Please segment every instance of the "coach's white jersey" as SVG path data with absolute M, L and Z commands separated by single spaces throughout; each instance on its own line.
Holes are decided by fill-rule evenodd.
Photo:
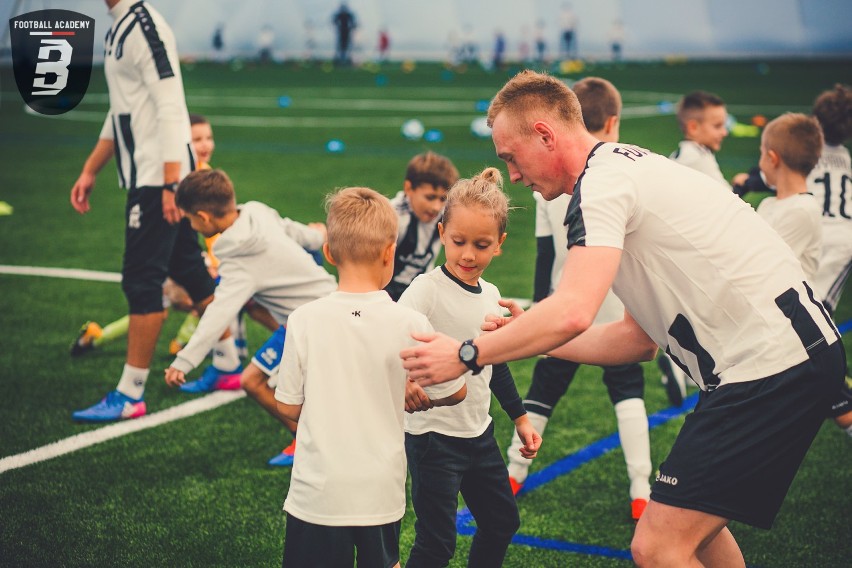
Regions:
M 122 0 L 109 11 L 114 22 L 105 39 L 104 70 L 109 91 L 110 109 L 99 138 L 113 140 L 120 186 L 127 189 L 143 187 L 162 187 L 164 180 L 163 163 L 168 162 L 181 162 L 181 178 L 194 169 L 194 157 L 191 145 L 191 134 L 175 39 L 171 29 L 161 15 L 146 2 L 131 0 Z
M 480 278 L 478 288 L 471 287 L 449 276 L 443 267 L 438 267 L 430 272 L 417 277 L 399 299 L 399 303 L 425 315 L 436 331 L 443 333 L 461 341 L 479 336 L 482 332 L 480 327 L 486 315 L 503 313 L 499 304 L 500 294 L 496 286 Z M 467 391 L 466 398 L 459 404 L 405 415 L 405 432 L 419 435 L 430 431 L 462 438 L 471 438 L 481 435 L 492 421 L 489 412 L 491 400 L 490 382 L 493 368 L 488 365 L 476 376 L 469 371 L 462 376 L 466 378 Z
M 821 251 L 823 230 L 820 221 L 820 209 L 813 196 L 807 193 L 803 193 L 780 199 L 774 196 L 767 197 L 761 201 L 757 209 L 758 214 L 777 232 L 792 250 L 801 263 L 807 279 L 810 281 L 816 273 L 819 263 Z
M 534 191 L 533 195 L 536 202 L 536 217 L 535 234 L 537 238 L 550 236 L 553 240 L 555 253 L 551 276 L 549 293 L 553 293 L 561 278 L 567 251 L 567 236 L 564 224 L 570 196 L 563 194 L 548 202 L 538 193 Z M 622 319 L 624 314 L 624 306 L 611 289 L 607 294 L 595 318 L 594 323 L 602 324 Z
M 602 143 L 595 146 L 576 185 L 568 210 L 568 246 L 604 246 L 622 249 L 621 263 L 612 288 L 641 327 L 689 373 L 702 389 L 710 390 L 722 384 L 748 381 L 771 376 L 806 360 L 809 352 L 837 341 L 837 330 L 809 289 L 801 265 L 779 235 L 747 204 L 730 192 L 718 191 L 718 184 L 707 176 L 641 148 L 624 144 Z
M 413 332 L 429 332 L 433 329 L 423 315 L 393 302 L 386 292 L 350 293 L 338 292 L 299 307 L 291 314 L 274 398 L 286 404 L 302 405 L 298 428 L 298 443 L 285 510 L 303 521 L 326 526 L 373 526 L 398 521 L 405 513 L 406 460 L 403 425 L 406 374 L 398 353 L 417 344 L 409 335 Z M 437 398 L 448 396 L 461 388 L 461 380 L 438 386 Z
M 689 140 L 684 140 L 679 143 L 679 148 L 669 157 L 673 160 L 683 165 L 704 173 L 722 184 L 729 189 L 731 189 L 730 185 L 724 177 L 713 152 L 710 148 L 696 142 Z

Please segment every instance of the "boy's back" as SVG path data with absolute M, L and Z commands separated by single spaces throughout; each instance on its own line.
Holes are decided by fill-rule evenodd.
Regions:
M 393 302 L 386 292 L 350 293 L 340 291 L 300 307 L 291 316 L 275 399 L 286 404 L 302 404 L 298 433 L 299 447 L 294 464 L 289 492 L 284 507 L 287 512 L 311 523 L 333 526 L 385 524 L 399 519 L 404 515 L 406 466 L 404 446 L 403 421 L 406 374 L 399 361 L 398 352 L 416 342 L 409 336 L 413 331 L 427 332 L 432 330 L 425 316 Z

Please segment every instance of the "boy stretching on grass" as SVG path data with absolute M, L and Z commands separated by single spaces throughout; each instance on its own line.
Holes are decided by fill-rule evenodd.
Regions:
M 299 424 L 299 446 L 284 507 L 287 517 L 283 566 L 353 566 L 357 549 L 358 566 L 399 566 L 399 525 L 405 511 L 406 465 L 403 424 L 407 376 L 398 357 L 399 350 L 415 345 L 409 333 L 433 329 L 424 315 L 394 302 L 384 290 L 393 273 L 397 232 L 397 216 L 387 199 L 369 188 L 346 188 L 328 198 L 326 259 L 338 268 L 339 284 L 336 292 L 296 309 L 291 315 L 275 396 L 280 413 Z M 467 390 L 463 378 L 426 391 L 435 406 L 455 404 L 463 400 Z
M 283 348 L 288 316 L 300 305 L 331 293 L 334 289 L 334 278 L 315 262 L 312 256 L 288 235 L 286 221 L 273 209 L 259 202 L 250 202 L 237 206 L 232 182 L 221 169 L 192 172 L 180 185 L 176 194 L 176 204 L 186 215 L 195 230 L 207 237 L 222 233 L 212 248 L 219 261 L 219 280 L 213 300 L 204 312 L 192 337 L 165 373 L 165 382 L 172 387 L 184 385 L 187 373 L 199 365 L 248 300 L 252 298 L 267 309 L 281 326 L 257 352 L 240 377 L 240 384 L 261 407 L 295 433 L 295 423 L 286 420 L 277 413 L 272 387 L 267 384 L 269 377 L 275 375 Z

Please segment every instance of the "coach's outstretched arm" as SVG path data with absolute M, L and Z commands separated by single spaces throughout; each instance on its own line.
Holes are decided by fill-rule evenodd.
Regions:
M 512 361 L 548 352 L 572 340 L 589 328 L 617 271 L 622 251 L 615 248 L 574 246 L 568 252 L 562 278 L 556 292 L 514 320 L 510 325 L 479 337 L 474 343 L 478 350 L 476 364 L 483 365 Z M 441 334 L 414 336 L 425 343 L 401 352 L 404 367 L 409 371 L 409 376 L 423 385 L 436 384 L 459 376 L 468 369 L 461 361 L 458 353 L 461 343 Z M 624 327 L 619 334 L 620 338 L 633 337 L 633 345 L 606 344 L 612 349 L 612 359 L 635 361 L 643 359 L 650 350 L 656 348 L 645 333 L 625 333 Z M 586 341 L 581 341 L 571 350 L 575 361 L 584 362 Z M 624 322 L 625 326 L 639 328 L 631 319 Z M 609 341 L 607 337 L 598 336 L 596 341 Z M 613 326 L 610 332 L 619 330 Z

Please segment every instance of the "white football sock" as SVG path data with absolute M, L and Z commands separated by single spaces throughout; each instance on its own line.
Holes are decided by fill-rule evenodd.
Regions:
M 144 393 L 145 387 L 149 372 L 148 368 L 138 368 L 125 363 L 122 374 L 116 389 L 123 394 L 134 399 L 141 399 Z
M 523 445 L 517 433 L 514 429 L 511 443 L 507 451 L 508 463 L 508 474 L 519 483 L 523 483 L 527 477 L 532 460 L 524 458 L 519 451 Z M 547 416 L 528 411 L 527 416 L 533 426 L 540 435 L 543 434 L 549 419 Z
M 214 367 L 221 371 L 227 372 L 234 371 L 240 367 L 240 363 L 239 354 L 235 342 L 234 336 L 232 335 L 227 338 L 219 341 L 214 345 L 212 362 Z
M 618 432 L 624 455 L 630 486 L 630 499 L 650 499 L 650 486 L 649 479 L 652 469 L 650 455 L 650 446 L 647 415 L 644 401 L 639 398 L 631 398 L 617 403 L 614 407 L 617 420 Z

